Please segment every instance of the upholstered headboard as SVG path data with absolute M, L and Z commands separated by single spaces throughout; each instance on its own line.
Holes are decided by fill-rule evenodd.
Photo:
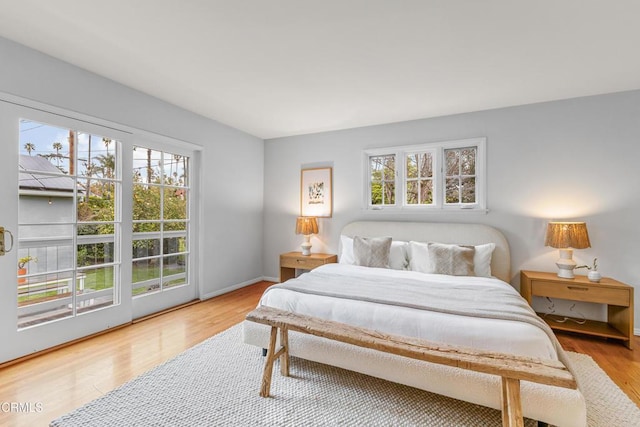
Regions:
M 491 266 L 492 275 L 508 283 L 511 279 L 510 270 L 510 250 L 507 240 L 501 232 L 493 227 L 482 224 L 454 223 L 404 222 L 378 221 L 358 221 L 347 224 L 340 233 L 347 236 L 376 237 L 391 237 L 395 240 L 446 243 L 453 244 L 476 245 L 493 242 L 496 246 L 492 257 Z

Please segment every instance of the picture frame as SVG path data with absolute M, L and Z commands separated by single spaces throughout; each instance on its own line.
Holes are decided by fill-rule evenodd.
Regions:
M 332 217 L 332 167 L 322 167 L 318 168 L 301 169 L 300 199 L 300 216 L 325 217 Z

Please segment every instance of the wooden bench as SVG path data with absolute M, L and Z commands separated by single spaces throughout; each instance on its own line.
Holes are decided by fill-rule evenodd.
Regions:
M 274 361 L 279 358 L 282 376 L 289 376 L 289 351 L 288 330 L 295 331 L 341 342 L 420 360 L 500 376 L 502 387 L 502 426 L 517 427 L 524 425 L 520 395 L 520 380 L 528 381 L 553 386 L 576 389 L 577 383 L 567 368 L 559 361 L 535 359 L 500 353 L 476 351 L 472 349 L 445 345 L 415 338 L 391 335 L 376 331 L 263 306 L 251 311 L 246 317 L 247 320 L 271 326 L 271 331 L 260 392 L 260 396 L 269 397 Z M 280 333 L 280 348 L 276 350 L 278 329 Z

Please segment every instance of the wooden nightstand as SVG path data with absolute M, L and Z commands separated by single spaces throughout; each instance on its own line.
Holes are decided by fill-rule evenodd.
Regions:
M 302 269 L 311 270 L 322 265 L 337 262 L 337 255 L 333 254 L 316 253 L 306 256 L 299 252 L 288 252 L 280 255 L 280 283 L 295 277 L 296 269 Z
M 631 349 L 633 340 L 634 320 L 633 308 L 634 302 L 634 288 L 610 278 L 602 278 L 599 283 L 590 282 L 585 276 L 577 276 L 573 279 L 566 279 L 558 277 L 555 273 L 550 273 L 530 271 L 521 271 L 521 294 L 530 304 L 533 296 L 556 298 L 568 300 L 606 304 L 608 308 L 608 318 L 607 322 L 588 320 L 583 324 L 568 321 L 563 323 L 553 322 L 548 317 L 544 319 L 552 329 L 579 333 L 602 337 L 622 340 L 627 347 Z

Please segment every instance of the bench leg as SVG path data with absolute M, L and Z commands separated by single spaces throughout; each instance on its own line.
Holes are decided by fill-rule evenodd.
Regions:
M 280 343 L 283 351 L 280 357 L 280 361 L 281 375 L 285 376 L 289 376 L 289 355 L 288 332 L 288 328 L 280 328 Z
M 502 377 L 502 423 L 503 427 L 523 427 L 524 423 L 521 404 L 520 391 L 520 381 L 517 379 Z
M 272 376 L 273 366 L 275 359 L 275 348 L 276 344 L 277 332 L 278 328 L 272 325 L 271 330 L 269 347 L 267 351 L 260 393 L 260 397 L 269 397 L 271 380 Z

